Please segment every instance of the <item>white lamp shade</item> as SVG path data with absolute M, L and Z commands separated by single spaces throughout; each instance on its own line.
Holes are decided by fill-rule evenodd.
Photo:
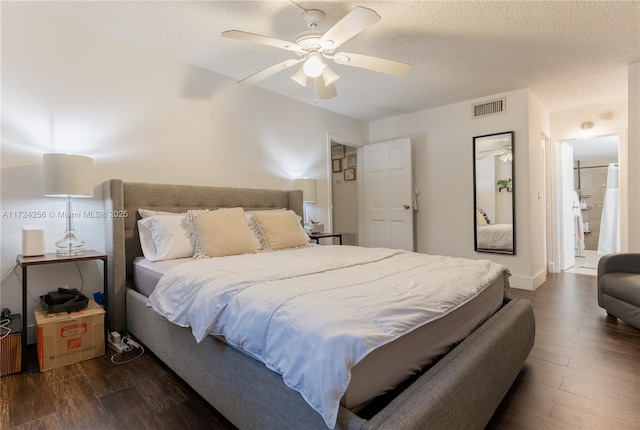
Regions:
M 299 84 L 304 87 L 306 87 L 308 79 L 308 77 L 304 72 L 303 68 L 302 67 L 290 78 Z
M 316 202 L 317 196 L 316 191 L 317 187 L 316 183 L 318 182 L 314 179 L 303 179 L 298 179 L 294 180 L 294 190 L 302 190 L 303 194 L 303 202 Z
M 93 159 L 89 157 L 77 155 L 53 153 L 43 154 L 44 180 L 44 192 L 45 196 L 61 197 L 93 197 L 92 172 Z
M 331 68 L 327 66 L 323 71 L 322 75 L 321 75 L 325 86 L 328 86 L 332 84 L 340 78 L 341 77 L 334 72 Z

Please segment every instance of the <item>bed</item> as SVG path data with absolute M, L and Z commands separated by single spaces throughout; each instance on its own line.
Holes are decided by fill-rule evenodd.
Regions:
M 180 212 L 191 209 L 243 208 L 250 211 L 288 209 L 300 214 L 302 210 L 301 192 L 295 191 L 241 189 L 197 186 L 127 183 L 113 179 L 104 184 L 105 210 L 127 216 L 107 219 L 107 250 L 109 257 L 108 323 L 111 330 L 126 330 L 139 340 L 235 425 L 244 429 L 290 428 L 303 429 L 325 429 L 331 426 L 303 399 L 299 392 L 286 386 L 281 375 L 267 368 L 264 364 L 213 336 L 206 336 L 199 344 L 189 328 L 174 324 L 147 306 L 148 297 L 133 287 L 134 261 L 143 255 L 137 231 L 137 212 L 141 208 L 172 212 Z M 342 402 L 338 409 L 334 427 L 339 429 L 460 428 L 484 428 L 520 370 L 533 345 L 534 319 L 530 304 L 526 301 L 506 298 L 493 315 L 456 346 L 391 399 L 364 415 Z M 384 367 L 385 359 L 383 354 L 377 365 Z M 411 338 L 404 336 L 399 339 L 412 344 Z
M 487 224 L 489 225 L 477 226 L 477 248 L 489 250 L 494 250 L 513 251 L 513 228 L 512 224 Z

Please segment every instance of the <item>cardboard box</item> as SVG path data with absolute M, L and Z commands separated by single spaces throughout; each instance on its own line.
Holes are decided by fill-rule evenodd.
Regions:
M 91 299 L 87 308 L 77 312 L 69 313 L 65 312 L 52 314 L 47 314 L 42 307 L 36 306 L 34 310 L 37 332 L 37 348 L 39 365 L 41 372 L 100 356 L 105 355 L 105 340 L 104 319 L 105 311 Z

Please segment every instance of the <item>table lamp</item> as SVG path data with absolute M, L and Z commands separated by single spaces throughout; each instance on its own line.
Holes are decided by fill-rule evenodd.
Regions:
M 305 230 L 310 231 L 309 221 L 306 214 L 306 206 L 307 202 L 316 202 L 317 196 L 317 181 L 314 179 L 303 178 L 294 180 L 294 190 L 302 190 L 303 196 L 303 210 L 304 222 Z
M 57 254 L 67 256 L 84 254 L 84 241 L 75 237 L 73 222 L 75 215 L 72 211 L 72 197 L 93 197 L 92 174 L 92 158 L 78 155 L 55 153 L 43 154 L 44 182 L 44 195 L 51 197 L 65 197 L 67 205 L 65 214 L 66 222 L 65 236 L 60 240 L 56 242 Z

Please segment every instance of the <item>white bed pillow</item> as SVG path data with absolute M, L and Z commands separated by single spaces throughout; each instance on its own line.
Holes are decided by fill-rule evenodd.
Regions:
M 257 224 L 255 228 L 254 233 L 258 232 L 257 235 L 263 235 L 268 245 L 268 249 L 273 250 L 292 248 L 308 245 L 309 238 L 304 231 L 300 223 L 299 218 L 296 213 L 290 210 L 284 211 L 260 211 L 252 212 Z
M 225 208 L 212 211 L 188 211 L 184 222 L 188 224 L 187 233 L 191 235 L 195 250 L 193 255 L 197 258 L 208 257 L 218 257 L 251 253 L 255 253 L 256 249 L 242 208 Z
M 146 259 L 152 261 L 159 261 L 171 259 L 191 257 L 194 255 L 194 249 L 189 238 L 187 237 L 185 229 L 181 225 L 184 215 L 176 214 L 172 215 L 154 215 L 138 220 L 138 224 L 140 240 L 143 253 Z
M 174 212 L 162 211 L 153 210 L 149 209 L 140 208 L 139 207 L 138 212 L 141 218 L 147 218 L 156 215 L 167 215 L 180 216 L 184 217 L 186 213 L 187 212 L 178 213 Z

